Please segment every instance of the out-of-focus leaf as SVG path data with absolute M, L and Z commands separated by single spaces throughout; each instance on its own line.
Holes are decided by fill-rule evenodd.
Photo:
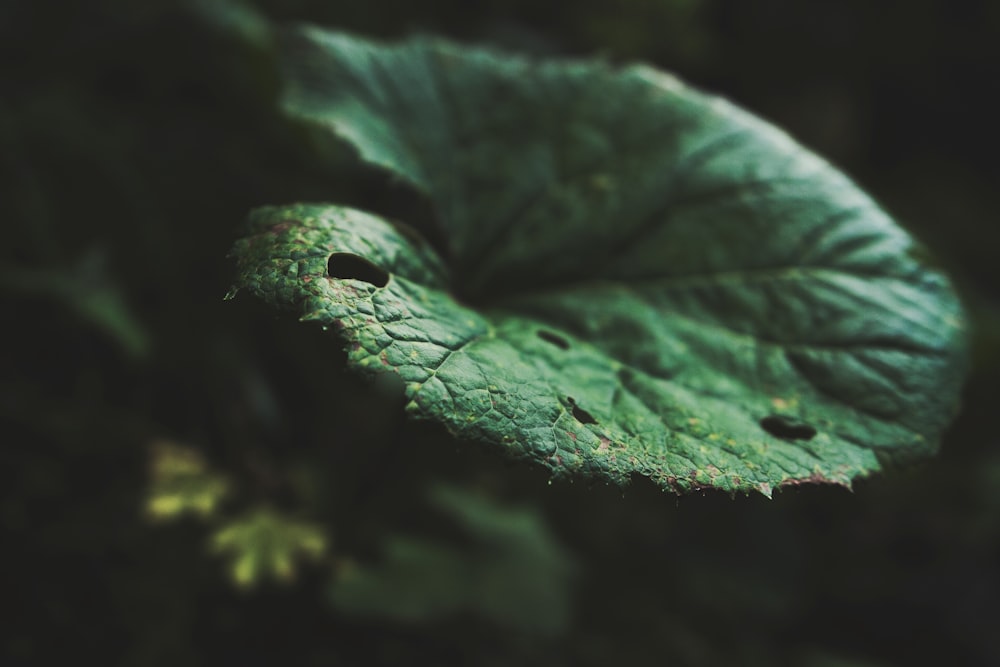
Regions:
M 119 288 L 105 272 L 103 255 L 95 252 L 84 257 L 79 264 L 67 270 L 0 265 L 0 289 L 17 295 L 47 299 L 72 312 L 116 342 L 132 358 L 145 358 L 150 346 L 149 337 L 141 323 L 134 317 Z
M 326 531 L 319 525 L 296 520 L 265 507 L 261 507 L 238 519 L 227 522 L 214 533 L 211 540 L 211 547 L 214 552 L 226 555 L 229 562 L 229 575 L 236 586 L 243 588 L 252 588 L 263 580 L 269 578 L 284 582 L 293 580 L 296 573 L 296 562 L 302 559 L 319 560 L 326 554 L 328 546 Z
M 180 445 L 167 441 L 156 441 L 151 448 L 151 480 L 146 502 L 146 512 L 153 520 L 165 520 L 174 519 L 186 514 L 193 514 L 203 518 L 211 517 L 230 490 L 230 484 L 224 476 L 211 471 L 200 452 L 193 448 Z
M 269 48 L 273 40 L 272 27 L 265 17 L 255 8 L 248 3 L 238 0 L 192 0 L 186 4 L 194 14 L 213 27 L 238 38 L 249 45 L 259 48 Z
M 576 567 L 571 555 L 556 542 L 540 516 L 534 510 L 506 508 L 478 496 L 449 487 L 435 487 L 430 494 L 433 504 L 462 530 L 469 542 L 459 545 L 427 539 L 395 535 L 385 541 L 381 562 L 370 566 L 349 565 L 341 567 L 331 593 L 334 606 L 347 613 L 383 618 L 406 623 L 428 623 L 469 613 L 502 626 L 537 635 L 559 634 L 568 624 L 571 613 L 571 586 Z

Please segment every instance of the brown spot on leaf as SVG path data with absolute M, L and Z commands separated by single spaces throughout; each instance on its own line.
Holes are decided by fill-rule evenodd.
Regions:
M 779 484 L 779 488 L 796 487 L 806 485 L 819 485 L 819 484 L 840 486 L 845 488 L 850 489 L 851 485 L 847 482 L 840 480 L 831 479 L 818 472 L 815 472 L 804 478 L 793 478 L 784 480 Z
M 286 231 L 292 227 L 300 224 L 298 220 L 285 219 L 270 226 L 267 231 L 269 234 L 276 235 Z

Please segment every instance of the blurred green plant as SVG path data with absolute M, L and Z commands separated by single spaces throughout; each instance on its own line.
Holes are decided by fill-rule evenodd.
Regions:
M 329 541 L 324 528 L 312 523 L 300 521 L 267 507 L 258 507 L 237 518 L 228 520 L 215 530 L 211 538 L 211 551 L 225 556 L 229 563 L 229 576 L 237 587 L 249 589 L 269 578 L 286 583 L 293 581 L 296 574 L 296 562 L 302 560 L 319 561 L 328 553 Z
M 411 624 L 425 624 L 469 614 L 526 635 L 552 636 L 565 631 L 571 620 L 571 587 L 578 569 L 574 557 L 556 541 L 536 508 L 509 508 L 485 497 L 458 488 L 440 485 L 431 487 L 427 497 L 446 522 L 457 526 L 462 539 L 449 541 L 390 534 L 384 541 L 379 562 L 363 566 L 344 559 L 340 562 L 330 592 L 334 607 L 348 614 Z
M 150 445 L 150 481 L 146 501 L 146 510 L 149 517 L 156 521 L 169 521 L 190 514 L 202 519 L 209 519 L 215 517 L 221 503 L 231 492 L 231 482 L 223 475 L 210 470 L 202 454 L 195 448 L 178 444 L 167 440 L 158 440 Z
M 228 477 L 212 470 L 198 449 L 159 439 L 150 446 L 150 479 L 146 499 L 146 511 L 150 520 L 157 522 L 173 521 L 189 514 L 213 525 L 209 545 L 210 551 L 226 559 L 229 578 L 237 588 L 250 589 L 269 579 L 288 584 L 295 579 L 297 563 L 303 560 L 320 561 L 327 554 L 329 543 L 326 530 L 317 524 L 297 520 L 266 505 L 257 506 L 234 518 L 222 509 L 223 501 L 233 496 L 234 485 Z
M 105 254 L 99 251 L 90 251 L 75 264 L 66 269 L 20 266 L 0 262 L 0 291 L 17 297 L 45 300 L 53 307 L 75 314 L 85 325 L 95 329 L 118 345 L 129 358 L 138 360 L 147 357 L 152 342 L 143 325 L 138 320 L 115 280 L 107 272 Z

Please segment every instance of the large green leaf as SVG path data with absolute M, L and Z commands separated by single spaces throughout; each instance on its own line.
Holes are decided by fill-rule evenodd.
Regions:
M 584 473 L 622 481 L 634 472 L 649 476 L 666 489 L 761 490 L 807 481 L 845 484 L 884 465 L 931 453 L 954 411 L 964 366 L 962 311 L 945 277 L 924 265 L 909 236 L 848 179 L 780 131 L 721 99 L 701 93 L 650 67 L 574 61 L 539 62 L 423 38 L 390 46 L 305 27 L 288 39 L 287 112 L 355 147 L 362 160 L 424 192 L 433 205 L 443 248 L 434 249 L 406 226 L 347 207 L 312 205 L 263 208 L 252 213 L 249 235 L 236 245 L 241 286 L 277 305 L 300 309 L 304 319 L 329 324 L 346 343 L 350 365 L 368 373 L 397 373 L 404 382 L 410 415 L 442 422 L 455 436 L 492 443 L 515 455 L 541 462 L 558 475 Z

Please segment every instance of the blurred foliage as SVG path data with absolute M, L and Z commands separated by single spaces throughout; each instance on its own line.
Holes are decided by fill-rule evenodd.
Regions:
M 238 587 L 251 588 L 267 577 L 273 577 L 282 582 L 291 582 L 295 577 L 295 562 L 297 558 L 320 559 L 327 551 L 327 539 L 322 527 L 295 520 L 265 507 L 256 509 L 244 517 L 227 522 L 213 534 L 211 543 L 213 551 L 230 556 L 230 577 Z
M 197 450 L 168 442 L 160 441 L 152 444 L 151 479 L 146 506 L 148 515 L 155 520 L 175 519 L 185 514 L 190 513 L 202 518 L 211 517 L 229 491 L 230 484 L 224 477 L 209 470 L 203 457 Z
M 394 535 L 386 538 L 381 563 L 369 567 L 343 562 L 330 592 L 334 607 L 349 614 L 421 625 L 454 615 L 470 613 L 478 615 L 502 628 L 531 635 L 558 635 L 565 631 L 571 618 L 569 591 L 575 568 L 572 556 L 555 542 L 538 511 L 530 509 L 507 509 L 456 488 L 439 486 L 431 489 L 430 497 L 437 509 L 459 525 L 464 542 L 456 544 Z
M 0 289 L 21 297 L 35 298 L 49 302 L 51 308 L 74 312 L 82 321 L 80 326 L 91 326 L 105 334 L 131 358 L 145 357 L 149 350 L 149 336 L 134 318 L 128 306 L 124 303 L 120 289 L 105 273 L 105 257 L 97 252 L 90 252 L 78 263 L 67 270 L 27 268 L 0 265 Z
M 1000 504 L 996 392 L 1000 377 L 1000 278 L 995 121 L 1000 111 L 992 86 L 1000 76 L 1000 10 L 989 0 L 918 0 L 905 4 L 844 0 L 550 2 L 373 0 L 365 3 L 265 0 L 246 6 L 157 0 L 42 3 L 14 0 L 1 4 L 0 158 L 4 347 L 0 354 L 1 528 L 5 550 L 0 662 L 13 665 L 63 664 L 85 657 L 120 665 L 281 664 L 815 664 L 1000 663 Z M 980 331 L 964 408 L 938 458 L 924 466 L 862 482 L 852 494 L 822 487 L 782 492 L 772 501 L 715 495 L 675 500 L 638 481 L 624 491 L 600 485 L 549 484 L 541 471 L 509 465 L 430 430 L 384 418 L 400 411 L 394 392 L 349 377 L 322 332 L 276 317 L 247 300 L 223 303 L 233 267 L 224 258 L 247 211 L 264 202 L 302 200 L 361 204 L 385 216 L 427 216 L 425 203 L 396 184 L 329 166 L 303 132 L 273 112 L 274 72 L 250 11 L 272 19 L 306 19 L 372 35 L 395 36 L 418 30 L 540 51 L 650 60 L 766 116 L 842 167 L 916 232 L 957 278 Z M 578 578 L 534 580 L 538 596 L 569 595 L 573 608 L 561 634 L 525 638 L 512 609 L 413 625 L 339 610 L 330 604 L 328 567 L 297 567 L 295 583 L 237 591 L 204 549 L 211 527 L 195 521 L 150 522 L 145 511 L 152 477 L 146 444 L 160 439 L 182 444 L 240 491 L 225 502 L 237 518 L 265 506 L 337 537 L 332 558 L 371 573 L 393 561 L 383 549 L 399 536 L 467 558 L 488 544 L 456 516 L 415 501 L 434 480 L 469 490 L 497 507 L 519 506 L 538 518 L 537 543 L 558 542 L 578 565 Z

